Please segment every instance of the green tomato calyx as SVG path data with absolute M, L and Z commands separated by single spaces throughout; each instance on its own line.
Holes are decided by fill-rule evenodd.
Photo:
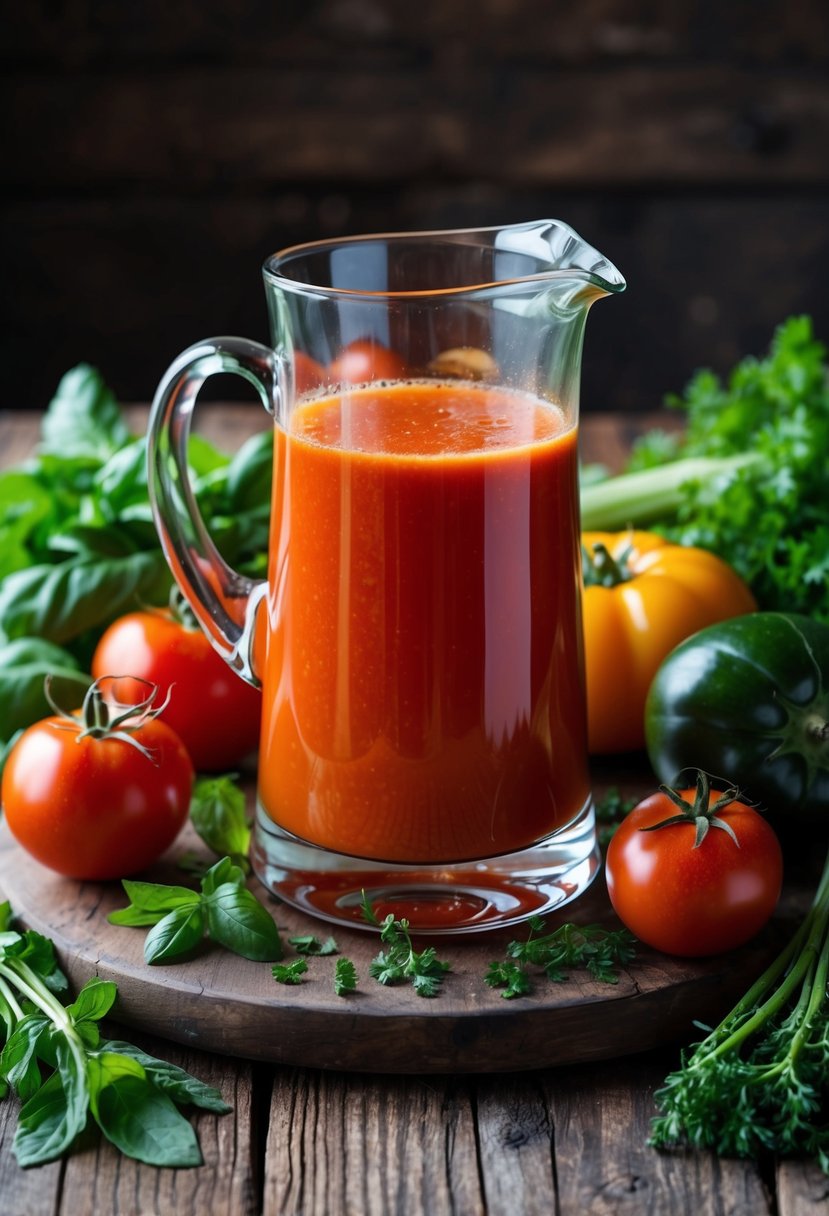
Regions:
M 732 787 L 722 793 L 712 805 L 711 800 L 710 778 L 704 771 L 698 769 L 695 794 L 693 802 L 688 801 L 677 791 L 663 784 L 659 788 L 679 809 L 679 813 L 639 830 L 650 832 L 674 825 L 692 823 L 695 828 L 694 849 L 698 848 L 703 842 L 710 828 L 714 827 L 726 832 L 738 848 L 741 847 L 732 826 L 716 814 L 739 797 L 738 789 Z
M 634 548 L 630 544 L 615 558 L 602 542 L 595 542 L 589 547 L 582 545 L 582 573 L 585 588 L 596 586 L 611 588 L 625 582 L 631 581 L 635 576 L 629 565 L 629 560 Z
M 154 753 L 134 737 L 131 733 L 161 715 L 170 702 L 172 685 L 162 702 L 158 705 L 159 686 L 138 677 L 104 676 L 94 681 L 86 691 L 80 710 L 70 713 L 56 702 L 51 691 L 52 676 L 47 674 L 44 683 L 44 692 L 47 702 L 61 720 L 55 728 L 76 731 L 78 741 L 88 737 L 98 740 L 117 739 L 132 746 L 155 765 Z M 147 695 L 143 700 L 133 703 L 124 703 L 105 691 L 107 686 L 125 678 L 133 679 L 147 689 Z

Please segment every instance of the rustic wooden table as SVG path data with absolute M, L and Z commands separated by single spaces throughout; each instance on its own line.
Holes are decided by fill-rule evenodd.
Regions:
M 622 1059 L 511 1074 L 450 1076 L 373 1076 L 258 1063 L 190 1050 L 170 1042 L 153 1041 L 130 1030 L 129 1037 L 220 1088 L 233 1111 L 226 1116 L 194 1115 L 205 1163 L 195 1170 L 157 1170 L 126 1159 L 90 1134 L 66 1160 L 25 1172 L 18 1167 L 10 1148 L 18 1109 L 13 1098 L 0 1104 L 0 1211 L 6 1216 L 181 1216 L 208 1211 L 236 1216 L 405 1216 L 409 1214 L 472 1216 L 644 1214 L 723 1213 L 750 1216 L 795 1216 L 829 1209 L 829 1181 L 815 1166 L 798 1162 L 720 1160 L 709 1154 L 659 1154 L 646 1146 L 654 1090 L 677 1061 L 678 1049 L 646 1052 Z M 583 427 L 584 458 L 617 465 L 637 428 L 651 420 L 588 416 Z M 257 413 L 244 408 L 203 409 L 205 432 L 229 450 L 263 423 Z M 24 460 L 36 439 L 38 417 L 0 413 L 0 465 Z

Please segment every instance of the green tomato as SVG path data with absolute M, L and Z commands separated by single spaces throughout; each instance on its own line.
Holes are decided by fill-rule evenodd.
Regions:
M 645 711 L 646 745 L 653 769 L 663 782 L 674 784 L 683 769 L 699 768 L 738 787 L 741 795 L 760 803 L 774 820 L 826 818 L 829 813 L 829 626 L 799 615 L 758 611 L 701 630 L 672 651 L 660 667 L 649 690 Z

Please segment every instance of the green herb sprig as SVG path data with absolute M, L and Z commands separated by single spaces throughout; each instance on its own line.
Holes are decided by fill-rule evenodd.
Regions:
M 826 1097 L 829 1056 L 829 856 L 809 913 L 789 943 L 726 1017 L 702 1041 L 683 1053 L 681 1067 L 669 1075 L 655 1097 L 660 1114 L 653 1120 L 650 1144 L 662 1148 L 684 1145 L 713 1150 L 722 1156 L 755 1157 L 766 1151 L 785 1156 L 809 1155 L 829 1174 L 829 1105 Z
M 567 923 L 540 937 L 546 925 L 541 917 L 530 917 L 528 938 L 524 941 L 512 941 L 507 948 L 507 959 L 491 963 L 484 979 L 489 986 L 504 989 L 502 995 L 506 1000 L 527 995 L 535 988 L 530 968 L 537 968 L 552 982 L 564 982 L 573 968 L 583 968 L 598 981 L 613 984 L 618 983 L 619 976 L 617 968 L 631 962 L 635 956 L 635 938 L 626 930 L 610 930 L 598 925 L 579 926 Z
M 387 949 L 379 952 L 370 964 L 370 975 L 380 983 L 386 985 L 393 985 L 409 979 L 416 993 L 421 997 L 430 998 L 437 996 L 446 973 L 452 969 L 448 962 L 440 960 L 434 947 L 428 947 L 421 952 L 414 949 L 409 931 L 409 922 L 405 919 L 396 919 L 390 912 L 381 923 L 377 917 L 365 892 L 363 892 L 361 907 L 362 915 L 367 922 L 380 930 L 380 937 Z
M 67 1150 L 85 1128 L 90 1114 L 105 1136 L 123 1153 L 153 1166 L 197 1166 L 203 1162 L 195 1131 L 176 1107 L 187 1103 L 221 1114 L 230 1110 L 219 1092 L 178 1067 L 155 1058 L 128 1043 L 102 1038 L 99 1024 L 112 1007 L 118 992 L 115 984 L 95 977 L 88 981 L 69 1005 L 61 1001 L 69 985 L 56 960 L 52 942 L 30 930 L 20 933 L 11 928 L 11 910 L 7 902 L 0 905 L 0 1016 L 5 1042 L 0 1059 L 0 1082 L 3 1094 L 12 1087 L 22 1104 L 12 1148 L 20 1166 L 30 1167 L 54 1160 Z
M 107 919 L 115 925 L 138 927 L 152 926 L 145 941 L 144 958 L 148 964 L 165 962 L 192 952 L 205 937 L 235 953 L 255 961 L 275 961 L 282 958 L 283 950 L 277 926 L 268 911 L 245 885 L 246 874 L 226 856 L 212 866 L 202 878 L 200 892 L 181 886 L 125 880 L 121 882 L 130 901 L 127 907 L 112 912 Z
M 777 329 L 765 358 L 744 358 L 724 380 L 708 370 L 698 371 L 682 394 L 669 397 L 666 403 L 684 416 L 685 428 L 670 438 L 658 430 L 637 442 L 627 472 L 582 489 L 582 526 L 596 530 L 655 525 L 673 541 L 707 548 L 720 555 L 750 584 L 762 609 L 801 613 L 829 621 L 829 517 L 826 506 L 826 486 L 829 475 L 829 378 L 824 344 L 816 340 L 809 317 L 791 317 Z

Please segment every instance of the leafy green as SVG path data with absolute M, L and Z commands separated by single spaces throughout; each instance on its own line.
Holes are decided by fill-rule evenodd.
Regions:
M 0 741 L 7 742 L 19 731 L 36 720 L 52 712 L 44 694 L 44 679 L 50 673 L 58 682 L 69 681 L 75 688 L 79 701 L 89 682 L 89 677 L 80 671 L 77 663 L 71 654 L 54 644 L 36 637 L 24 637 L 0 645 Z
M 334 987 L 335 994 L 339 996 L 345 996 L 356 989 L 358 980 L 356 969 L 352 961 L 347 958 L 339 958 L 335 964 Z
M 338 953 L 338 947 L 334 938 L 330 936 L 323 942 L 312 934 L 289 937 L 289 942 L 298 953 L 310 956 L 327 956 Z
M 816 340 L 809 317 L 791 317 L 777 329 L 765 359 L 744 358 L 724 381 L 710 371 L 698 371 L 681 396 L 668 397 L 668 405 L 685 415 L 685 432 L 669 439 L 660 431 L 649 433 L 636 445 L 627 474 L 586 488 L 582 496 L 584 518 L 592 529 L 656 523 L 671 540 L 716 551 L 751 585 L 762 609 L 802 613 L 829 621 L 829 510 L 825 493 L 829 475 L 829 386 L 825 346 Z
M 148 964 L 164 962 L 193 952 L 207 935 L 212 941 L 239 955 L 255 961 L 273 961 L 282 958 L 282 944 L 276 924 L 268 911 L 245 885 L 246 873 L 227 856 L 215 863 L 201 879 L 201 892 L 184 887 L 128 880 L 123 880 L 122 884 L 130 902 L 126 907 L 112 912 L 109 917 L 111 923 L 133 927 L 152 926 L 145 941 L 144 956 Z
M 214 853 L 231 857 L 235 863 L 247 872 L 249 868 L 248 855 L 251 833 L 251 821 L 247 809 L 245 795 L 232 774 L 211 778 L 202 778 L 196 781 L 191 799 L 190 812 L 191 823 L 202 840 Z
M 705 1038 L 682 1055 L 681 1067 L 670 1075 L 655 1096 L 660 1113 L 653 1121 L 650 1143 L 660 1148 L 682 1144 L 711 1149 L 724 1156 L 755 1157 L 766 1151 L 785 1156 L 808 1155 L 817 1159 L 822 1169 L 829 1174 L 829 1109 L 826 1084 L 829 1064 L 829 856 L 810 911 L 789 943 L 726 1017 Z
M 0 473 L 0 647 L 13 642 L 50 643 L 61 649 L 48 659 L 57 670 L 86 668 L 102 629 L 123 612 L 167 602 L 172 580 L 153 523 L 148 491 L 146 437 L 132 434 L 114 395 L 94 368 L 82 364 L 65 374 L 43 419 L 40 443 L 34 455 L 20 467 Z M 273 435 L 266 433 L 247 442 L 231 459 L 198 434 L 188 440 L 188 462 L 195 495 L 207 527 L 227 559 L 245 573 L 260 574 L 266 569 L 270 499 L 269 463 Z M 31 690 L 34 673 L 0 661 L 4 682 L 0 690 L 0 755 L 14 732 L 42 716 L 42 701 Z M 13 718 L 6 699 L 20 710 Z
M 593 978 L 601 982 L 614 984 L 618 982 L 617 966 L 629 963 L 635 957 L 635 938 L 626 930 L 609 930 L 599 925 L 578 926 L 567 922 L 549 933 L 541 935 L 545 925 L 544 920 L 534 915 L 529 921 L 529 932 L 526 941 L 513 941 L 507 946 L 507 959 L 491 963 L 484 979 L 489 986 L 504 989 L 502 996 L 507 999 L 528 995 L 534 987 L 528 967 L 540 968 L 549 980 L 560 982 L 567 980 L 569 970 L 576 967 L 586 969 Z
M 364 891 L 360 910 L 365 920 L 380 930 L 380 939 L 388 948 L 380 951 L 370 964 L 369 971 L 371 976 L 381 984 L 392 985 L 409 979 L 416 993 L 421 997 L 430 998 L 437 996 L 446 973 L 452 969 L 449 963 L 438 959 L 435 947 L 429 947 L 419 952 L 414 950 L 409 930 L 409 922 L 405 919 L 396 919 L 390 912 L 381 923 L 377 917 Z
M 99 1024 L 112 1007 L 118 993 L 115 984 L 93 977 L 70 1004 L 63 1006 L 56 994 L 68 986 L 58 967 L 51 941 L 29 931 L 21 934 L 11 929 L 11 911 L 7 903 L 0 906 L 0 999 L 7 1034 L 0 1061 L 0 1078 L 5 1086 L 13 1088 L 22 1104 L 13 1146 L 19 1165 L 29 1168 L 60 1157 L 86 1127 L 90 1114 L 108 1139 L 124 1153 L 155 1166 L 193 1166 L 202 1163 L 195 1133 L 175 1105 L 189 1103 L 221 1114 L 229 1110 L 218 1092 L 175 1066 L 156 1059 L 126 1043 L 101 1039 Z
M 301 977 L 308 969 L 308 963 L 303 959 L 299 959 L 287 964 L 275 964 L 272 968 L 272 973 L 274 980 L 280 983 L 290 985 L 297 985 L 302 982 Z

